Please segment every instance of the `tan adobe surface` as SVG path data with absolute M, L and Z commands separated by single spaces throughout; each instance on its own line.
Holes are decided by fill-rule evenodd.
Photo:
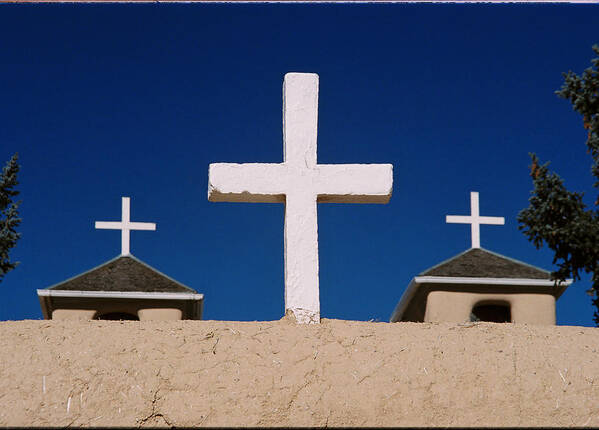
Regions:
M 0 322 L 0 399 L 0 426 L 411 426 L 599 426 L 599 330 L 594 328 L 481 323 L 476 324 L 378 323 L 326 320 L 319 325 L 295 325 L 288 321 L 256 322 L 176 321 L 163 322 L 141 321 L 48 321 Z
M 173 308 L 155 308 L 139 309 L 132 307 L 124 313 L 129 313 L 142 321 L 151 320 L 155 321 L 174 320 L 181 320 L 183 316 L 183 313 L 181 309 Z M 52 312 L 52 320 L 92 320 L 98 313 L 98 311 L 94 309 L 57 309 Z M 120 310 L 121 308 L 116 308 Z
M 556 314 L 555 297 L 548 294 L 527 294 L 523 293 L 509 294 L 461 292 L 449 291 L 433 291 L 428 294 L 424 322 L 445 322 L 458 323 L 470 321 L 470 315 L 475 305 L 483 303 L 504 303 L 510 307 L 511 322 L 527 324 L 556 325 Z

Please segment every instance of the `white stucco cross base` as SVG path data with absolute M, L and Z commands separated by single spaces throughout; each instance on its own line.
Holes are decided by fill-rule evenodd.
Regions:
M 318 75 L 306 73 L 289 73 L 285 75 L 283 90 L 283 123 L 284 163 L 249 163 L 245 164 L 223 163 L 209 164 L 208 200 L 213 201 L 285 203 L 284 251 L 285 261 L 285 302 L 286 314 L 292 313 L 298 323 L 318 323 L 320 319 L 317 217 L 317 202 L 342 203 L 388 203 L 392 192 L 392 164 L 356 164 L 322 165 L 317 164 Z

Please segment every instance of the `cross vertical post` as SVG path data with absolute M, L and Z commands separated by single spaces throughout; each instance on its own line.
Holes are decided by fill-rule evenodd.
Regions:
M 284 248 L 285 264 L 285 310 L 295 309 L 296 319 L 311 321 L 318 318 L 320 314 L 319 291 L 319 268 L 318 245 L 317 208 L 316 195 L 300 181 L 296 181 L 297 185 L 287 191 L 285 205 Z M 283 90 L 283 128 L 284 162 L 290 170 L 301 176 L 304 169 L 315 169 L 317 161 L 318 75 L 287 74 L 284 79 Z
M 130 219 L 130 197 L 122 197 L 122 219 L 121 238 L 122 246 L 121 255 L 130 255 L 130 231 L 129 227 Z
M 472 248 L 480 248 L 480 239 L 479 202 L 479 192 L 470 192 L 471 219 L 471 232 Z

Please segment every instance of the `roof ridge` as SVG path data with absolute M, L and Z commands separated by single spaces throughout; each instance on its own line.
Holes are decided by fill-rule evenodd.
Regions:
M 455 277 L 456 268 L 460 273 L 467 267 L 471 267 L 474 269 L 467 269 L 469 274 L 465 274 L 459 276 L 474 276 L 471 271 L 480 272 L 480 276 L 487 277 L 491 276 L 496 270 L 487 271 L 498 264 L 511 264 L 511 270 L 504 267 L 503 271 L 507 270 L 516 273 L 521 272 L 521 278 L 542 279 L 538 277 L 551 278 L 551 272 L 541 268 L 481 247 L 476 248 L 470 248 L 435 265 L 419 273 L 417 276 L 428 276 L 437 272 L 445 274 L 437 274 L 434 276 Z M 504 262 L 491 263 L 491 266 L 484 264 L 485 258 L 489 263 L 493 260 L 488 260 L 490 257 Z M 462 267 L 462 269 L 457 268 Z
M 171 282 L 177 286 L 191 293 L 198 294 L 198 291 L 182 283 L 167 275 L 131 254 L 125 255 L 121 254 L 117 256 L 103 263 L 102 263 L 74 276 L 45 288 L 47 290 L 61 291 L 60 286 L 68 284 L 68 283 L 76 280 L 103 268 L 119 260 L 128 258 L 129 259 L 149 270 L 155 274 Z

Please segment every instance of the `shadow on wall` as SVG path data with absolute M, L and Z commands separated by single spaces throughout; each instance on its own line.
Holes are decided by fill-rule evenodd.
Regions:
M 94 319 L 99 320 L 133 320 L 138 321 L 139 319 L 137 315 L 129 314 L 131 313 L 119 312 L 109 312 L 111 313 L 107 313 L 99 315 L 94 317 Z
M 505 302 L 499 303 L 480 303 L 474 306 L 470 315 L 470 321 L 475 322 L 480 322 L 508 323 L 512 321 L 511 316 L 511 311 L 509 303 Z

